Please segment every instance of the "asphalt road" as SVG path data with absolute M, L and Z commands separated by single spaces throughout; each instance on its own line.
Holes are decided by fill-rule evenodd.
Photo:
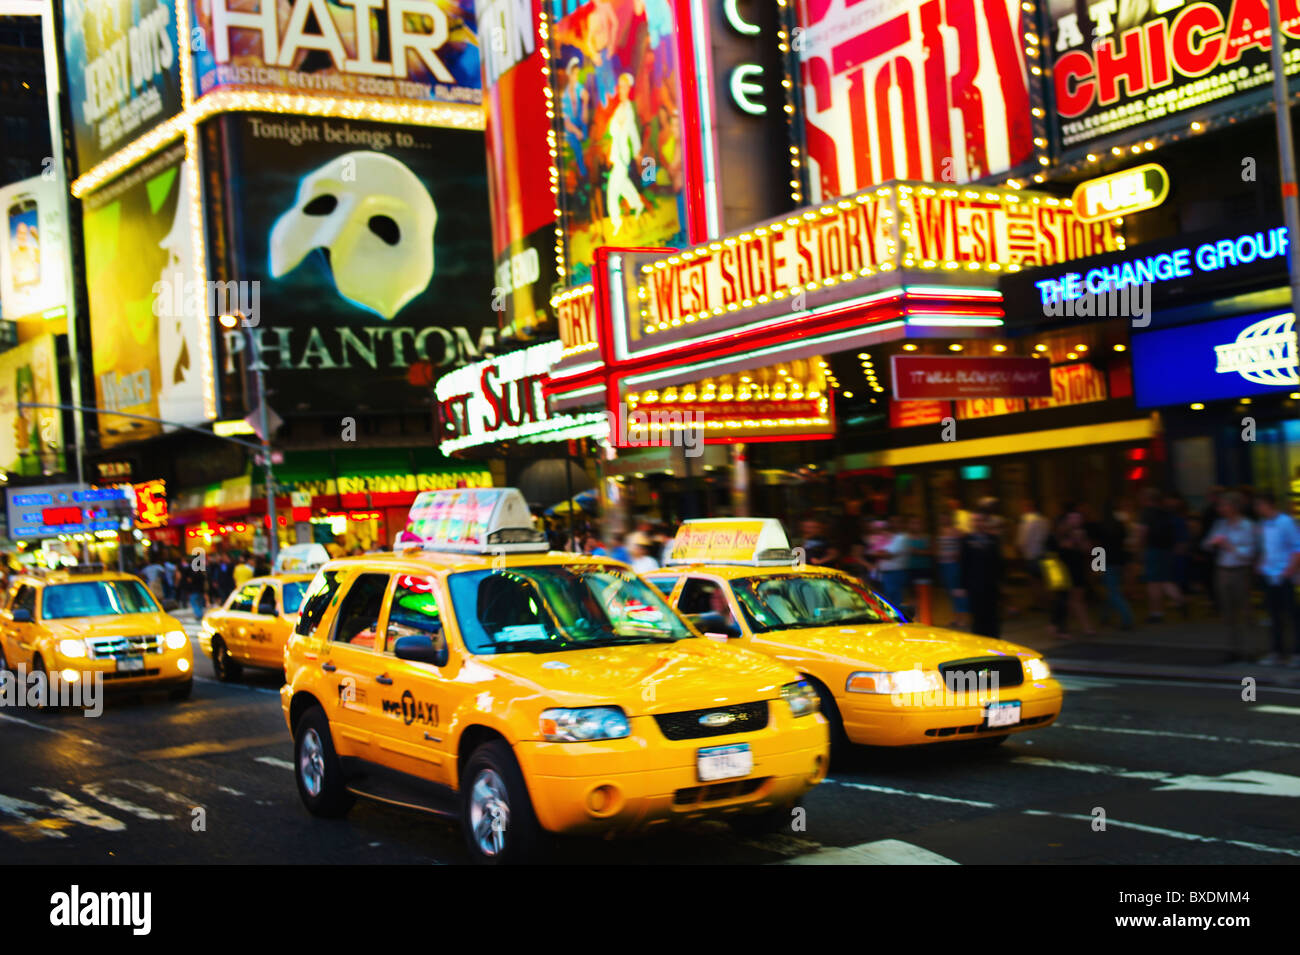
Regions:
M 1294 864 L 1300 860 L 1300 691 L 1262 688 L 1256 702 L 1242 702 L 1240 689 L 1229 685 L 1067 677 L 1066 709 L 1057 726 L 1018 736 L 996 751 L 971 750 L 959 744 L 904 751 L 861 751 L 842 764 L 806 800 L 806 831 L 745 840 L 718 822 L 639 839 L 566 841 L 557 861 L 603 863 L 817 863 L 866 862 L 1136 864 Z M 0 857 L 9 863 L 461 863 L 467 860 L 457 828 L 435 818 L 362 800 L 345 821 L 315 820 L 300 805 L 292 775 L 292 745 L 278 709 L 278 675 L 247 671 L 239 684 L 216 683 L 207 659 L 198 658 L 193 699 L 175 704 L 161 695 L 109 700 L 101 718 L 0 708 Z

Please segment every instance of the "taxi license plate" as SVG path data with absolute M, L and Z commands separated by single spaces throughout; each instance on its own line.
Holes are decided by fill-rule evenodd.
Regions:
M 986 709 L 986 726 L 990 728 L 1009 726 L 1019 724 L 1021 717 L 1021 703 L 1017 701 L 989 704 Z
M 118 657 L 116 670 L 119 672 L 136 672 L 144 670 L 144 661 L 143 657 L 137 656 L 131 657 Z
M 697 769 L 699 781 L 708 782 L 747 776 L 753 771 L 753 758 L 749 743 L 702 748 L 697 751 Z

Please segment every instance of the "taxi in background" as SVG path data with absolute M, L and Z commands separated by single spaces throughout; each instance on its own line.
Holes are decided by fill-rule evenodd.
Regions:
M 188 699 L 192 691 L 193 652 L 181 622 L 164 611 L 141 579 L 125 573 L 54 571 L 40 577 L 24 575 L 14 578 L 0 617 L 0 648 L 3 652 L 3 666 L 45 673 L 47 686 L 51 673 L 69 684 L 99 674 L 106 688 L 167 689 L 174 700 Z
M 295 774 L 301 799 L 313 814 L 339 817 L 359 795 L 459 818 L 475 862 L 516 862 L 537 854 L 550 833 L 593 834 L 648 830 L 671 822 L 704 817 L 731 818 L 742 830 L 789 826 L 793 807 L 826 773 L 828 737 L 815 692 L 795 672 L 768 657 L 708 640 L 683 621 L 647 582 L 613 559 L 550 552 L 517 489 L 423 492 L 393 553 L 332 560 L 314 577 L 286 652 L 287 683 L 281 690 L 283 711 L 295 744 Z
M 315 575 L 311 572 L 268 575 L 251 579 L 231 593 L 224 605 L 205 614 L 201 623 L 200 644 L 202 653 L 211 658 L 216 679 L 227 682 L 239 679 L 244 665 L 279 670 L 284 668 L 284 648 L 296 622 L 305 590 Z
M 800 672 L 817 689 L 835 750 L 847 743 L 892 746 L 972 739 L 996 746 L 1012 734 L 1050 725 L 1060 713 L 1064 692 L 1039 652 L 1005 641 L 907 621 L 900 612 L 853 577 L 837 570 L 801 565 L 776 519 L 716 519 L 687 521 L 680 527 L 664 569 L 645 575 L 695 626 L 727 644 L 763 652 Z

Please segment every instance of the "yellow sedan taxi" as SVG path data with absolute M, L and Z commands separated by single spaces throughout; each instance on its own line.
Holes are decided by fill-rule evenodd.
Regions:
M 536 854 L 550 833 L 587 834 L 645 831 L 670 822 L 706 817 L 730 818 L 743 830 L 790 825 L 792 809 L 826 772 L 828 737 L 815 692 L 795 672 L 763 655 L 710 641 L 686 624 L 646 582 L 615 560 L 549 552 L 521 494 L 512 488 L 424 492 L 412 508 L 410 526 L 394 553 L 332 560 L 310 585 L 286 653 L 287 683 L 281 690 L 283 712 L 295 743 L 294 769 L 301 800 L 314 815 L 340 816 L 361 796 L 460 818 L 472 859 L 486 863 L 517 862 Z
M 200 643 L 202 653 L 210 657 L 217 680 L 227 682 L 239 679 L 244 665 L 272 669 L 282 669 L 284 665 L 284 648 L 295 624 L 305 591 L 314 576 L 310 572 L 253 578 L 234 591 L 222 606 L 205 614 L 201 624 Z
M 760 651 L 796 669 L 817 689 L 836 749 L 847 743 L 894 746 L 977 739 L 996 746 L 1012 734 L 1050 725 L 1060 713 L 1064 693 L 1039 652 L 1005 641 L 907 621 L 901 613 L 854 578 L 839 571 L 803 565 L 795 559 L 780 524 L 772 519 L 710 519 L 684 522 L 675 539 L 665 569 L 646 575 L 687 619 L 713 637 L 730 645 Z
M 163 610 L 140 578 L 121 573 L 74 573 L 58 570 L 43 577 L 19 576 L 13 581 L 6 604 L 0 614 L 0 640 L 5 666 L 46 675 L 42 682 L 49 687 L 51 675 L 66 684 L 99 678 L 112 688 L 167 689 L 173 699 L 187 699 L 192 691 L 193 653 L 182 624 Z

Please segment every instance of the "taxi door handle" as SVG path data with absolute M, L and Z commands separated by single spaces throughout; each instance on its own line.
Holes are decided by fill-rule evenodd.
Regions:
M 393 683 L 393 679 L 386 674 L 382 674 L 376 677 L 376 682 L 383 685 L 390 685 Z
M 337 668 L 333 663 L 327 661 L 321 664 L 322 671 L 330 672 L 335 672 Z

